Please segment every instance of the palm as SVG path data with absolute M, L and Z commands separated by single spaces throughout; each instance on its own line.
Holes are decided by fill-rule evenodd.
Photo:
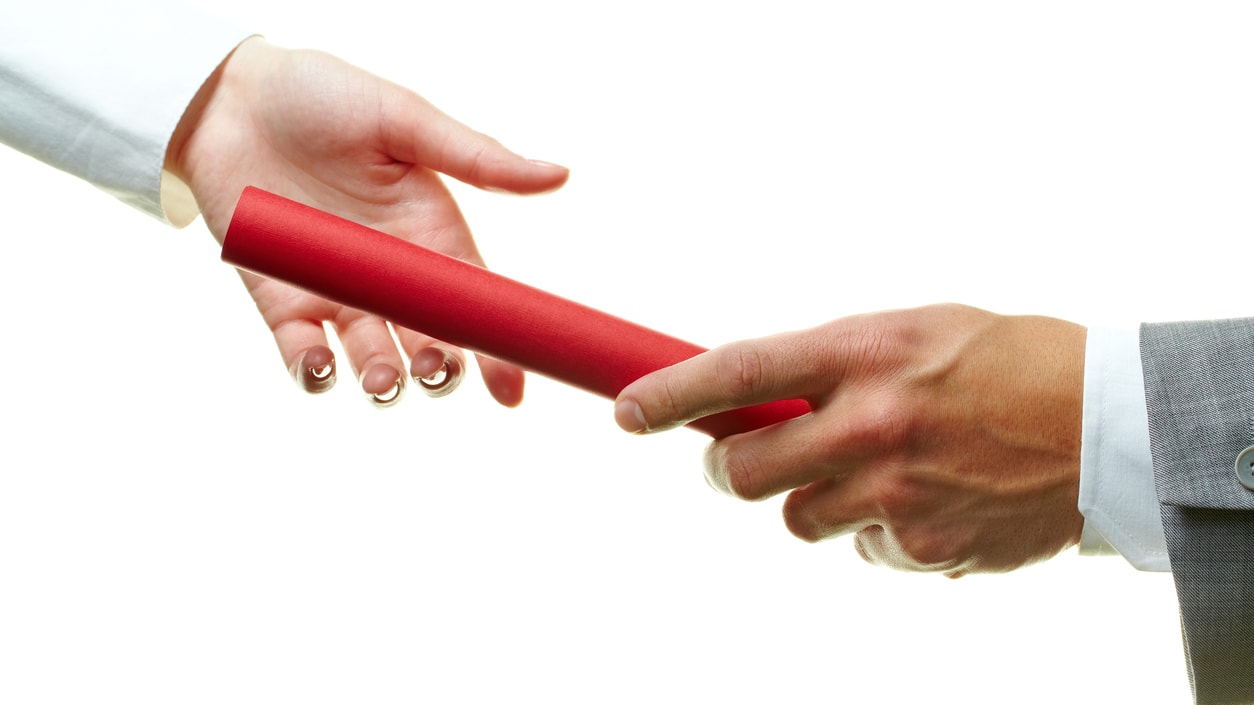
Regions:
M 482 264 L 469 229 L 436 169 L 480 186 L 494 186 L 520 192 L 538 192 L 562 185 L 566 170 L 523 160 L 489 139 L 459 125 L 415 95 L 331 57 L 313 52 L 287 52 L 254 40 L 243 44 L 228 64 L 179 156 L 179 170 L 193 190 L 210 231 L 221 241 L 239 194 L 247 184 L 260 187 L 445 253 Z M 329 360 L 323 321 L 333 326 L 366 392 L 378 396 L 403 385 L 405 366 L 384 321 L 270 280 L 243 273 L 243 279 L 278 344 L 290 371 L 311 392 L 328 388 L 333 380 L 311 374 Z M 437 371 L 443 359 L 459 370 L 458 354 L 448 349 L 446 356 L 425 352 L 437 342 L 421 333 L 397 328 L 396 335 L 417 376 Z M 490 392 L 503 404 L 514 405 L 521 399 L 522 377 L 520 371 L 488 359 L 479 364 Z

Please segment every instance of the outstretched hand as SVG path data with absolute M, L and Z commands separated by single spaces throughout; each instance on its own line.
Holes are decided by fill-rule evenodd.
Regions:
M 243 187 L 256 186 L 476 264 L 483 264 L 468 226 L 438 172 L 478 187 L 522 194 L 540 193 L 561 187 L 569 176 L 565 167 L 521 158 L 490 138 L 456 122 L 416 94 L 321 52 L 285 50 L 255 37 L 241 44 L 201 90 L 177 129 L 167 154 L 167 168 L 190 186 L 210 230 L 221 243 Z M 462 352 L 413 330 L 395 329 L 399 350 L 385 321 L 270 280 L 241 272 L 293 378 L 308 392 L 323 392 L 335 384 L 336 366 L 323 323 L 333 326 L 363 390 L 375 404 L 390 405 L 401 398 L 407 372 L 417 381 L 434 380 L 430 393 L 437 395 L 453 390 L 465 368 Z M 488 390 L 498 402 L 512 407 L 522 400 L 523 374 L 517 368 L 482 357 L 479 366 Z
M 717 412 L 780 399 L 803 398 L 813 406 L 812 414 L 712 442 L 706 455 L 706 477 L 713 487 L 736 497 L 753 501 L 791 490 L 783 509 L 786 525 L 797 536 L 811 542 L 855 532 L 855 548 L 868 562 L 907 570 L 938 571 L 955 578 L 969 573 L 1006 571 L 1050 557 L 1079 540 L 1083 519 L 1077 508 L 1085 329 L 1069 322 L 1039 317 L 1006 317 L 966 307 L 947 305 L 841 319 L 810 330 L 724 346 L 637 380 L 620 392 L 614 412 L 620 427 L 638 433 L 666 430 Z

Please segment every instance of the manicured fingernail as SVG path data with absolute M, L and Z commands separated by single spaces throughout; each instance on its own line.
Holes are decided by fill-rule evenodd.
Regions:
M 332 388 L 336 380 L 336 373 L 334 356 L 330 349 L 323 346 L 317 346 L 306 352 L 302 358 L 297 376 L 297 380 L 302 388 L 311 393 L 322 393 Z
M 403 378 L 398 377 L 394 384 L 385 392 L 370 394 L 370 401 L 378 408 L 387 408 L 394 405 L 399 402 L 403 395 L 405 387 Z
M 404 378 L 392 365 L 380 364 L 373 367 L 362 376 L 361 387 L 375 407 L 386 408 L 396 404 L 402 398 L 405 388 Z
M 614 413 L 616 423 L 625 431 L 639 434 L 647 431 L 647 425 L 639 404 L 629 399 L 625 399 L 616 403 Z
M 462 378 L 460 362 L 453 356 L 437 348 L 428 348 L 417 352 L 411 361 L 410 371 L 411 377 L 424 393 L 433 398 L 443 397 L 453 392 L 460 384 Z

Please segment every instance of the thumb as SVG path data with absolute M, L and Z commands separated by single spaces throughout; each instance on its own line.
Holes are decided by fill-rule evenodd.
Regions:
M 382 132 L 389 155 L 400 161 L 423 165 L 481 189 L 498 190 L 521 194 L 542 193 L 560 188 L 568 179 L 569 170 L 559 165 L 525 158 L 507 149 L 496 140 L 472 129 L 452 118 L 415 93 L 389 84 L 384 90 L 392 89 L 392 100 L 384 101 L 383 128 Z

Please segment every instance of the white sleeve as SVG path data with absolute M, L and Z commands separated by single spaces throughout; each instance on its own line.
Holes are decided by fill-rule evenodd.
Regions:
M 1170 571 L 1153 473 L 1138 332 L 1090 328 L 1086 345 L 1079 509 L 1086 519 L 1080 549 L 1082 554 L 1101 554 L 1106 541 L 1138 570 Z
M 0 23 L 0 142 L 88 181 L 125 202 L 157 218 L 181 227 L 195 219 L 198 210 L 188 188 L 163 169 L 166 149 L 173 132 L 190 101 L 211 73 L 250 33 L 172 2 L 124 0 L 67 3 L 47 1 L 9 4 Z

